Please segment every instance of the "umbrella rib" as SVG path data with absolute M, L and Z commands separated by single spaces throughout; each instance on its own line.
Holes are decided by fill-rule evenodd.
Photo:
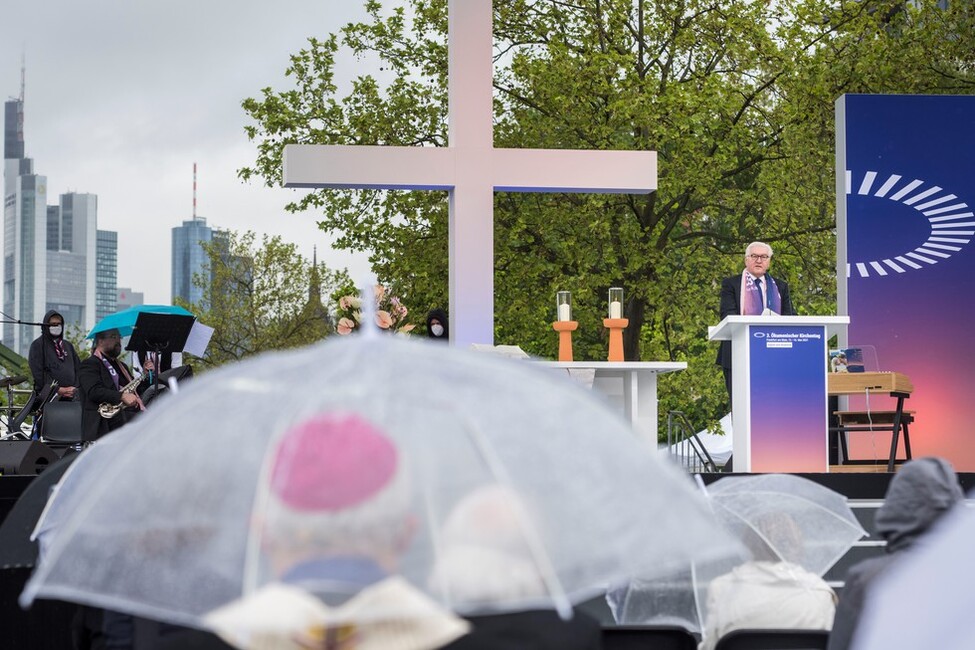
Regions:
M 513 513 L 521 522 L 529 549 L 540 571 L 542 579 L 553 598 L 556 610 L 562 620 L 569 620 L 572 616 L 572 606 L 541 543 L 534 526 L 525 516 L 520 508 L 513 508 Z M 502 485 L 511 489 L 513 493 L 517 494 L 505 469 L 490 443 L 475 422 L 467 416 L 468 429 L 471 433 L 475 448 L 493 474 Z
M 243 561 L 241 586 L 243 595 L 249 594 L 258 588 L 260 578 L 257 571 L 258 561 L 261 552 L 259 539 L 263 534 L 263 527 L 255 535 L 252 531 L 246 540 Z M 266 517 L 269 499 L 269 490 L 256 489 L 251 505 L 251 520 L 255 521 L 259 514 Z M 273 454 L 266 452 L 259 471 L 257 486 L 264 486 L 269 485 L 272 468 L 272 462 Z M 283 427 L 279 426 L 268 438 L 265 444 L 265 449 L 269 450 L 279 443 L 283 432 Z
M 764 533 L 757 529 L 753 523 L 749 521 L 739 514 L 718 501 L 715 501 L 715 505 L 721 507 L 723 511 L 741 522 L 751 531 L 757 536 L 766 544 L 768 548 L 774 551 L 781 561 L 784 561 L 779 550 L 774 546 Z

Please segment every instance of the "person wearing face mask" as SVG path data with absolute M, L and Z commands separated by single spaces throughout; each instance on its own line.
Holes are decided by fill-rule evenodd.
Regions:
M 58 400 L 76 400 L 80 359 L 72 344 L 64 339 L 64 320 L 62 315 L 53 309 L 44 315 L 41 335 L 34 340 L 29 348 L 28 361 L 33 379 L 33 387 L 37 395 L 53 381 L 58 381 Z
M 139 411 L 146 410 L 139 395 L 148 387 L 148 372 L 154 369 L 153 364 L 148 360 L 144 366 L 146 374 L 134 390 L 122 392 L 123 388 L 133 381 L 133 373 L 120 358 L 122 350 L 119 330 L 114 329 L 95 333 L 92 355 L 80 364 L 79 384 L 83 406 L 82 419 L 83 437 L 84 441 L 93 441 L 122 426 Z M 99 405 L 104 403 L 115 405 L 120 403 L 124 406 L 112 418 L 103 418 L 98 411 Z
M 430 311 L 427 317 L 427 336 L 434 340 L 448 342 L 449 336 L 447 313 L 443 310 L 438 308 Z

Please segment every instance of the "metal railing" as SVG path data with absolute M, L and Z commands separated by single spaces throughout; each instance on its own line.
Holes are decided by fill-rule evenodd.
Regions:
M 693 473 L 719 472 L 717 466 L 684 413 L 680 411 L 669 411 L 667 418 L 667 449 L 672 458 L 687 471 Z

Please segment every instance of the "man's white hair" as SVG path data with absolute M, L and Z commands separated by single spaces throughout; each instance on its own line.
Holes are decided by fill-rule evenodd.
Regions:
M 747 245 L 744 253 L 745 257 L 749 256 L 752 248 L 758 246 L 764 247 L 768 249 L 768 253 L 770 257 L 774 254 L 771 246 L 766 243 L 759 241 L 754 241 Z

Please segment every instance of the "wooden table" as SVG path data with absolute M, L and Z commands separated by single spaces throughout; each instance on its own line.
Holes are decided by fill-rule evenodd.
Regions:
M 827 377 L 827 391 L 830 396 L 879 393 L 884 393 L 897 399 L 895 411 L 839 411 L 835 414 L 841 419 L 840 426 L 829 428 L 839 433 L 844 459 L 849 462 L 846 441 L 846 433 L 853 431 L 891 431 L 892 435 L 890 455 L 888 459 L 887 472 L 893 472 L 900 433 L 903 429 L 906 459 L 911 460 L 911 454 L 908 425 L 913 421 L 913 413 L 904 411 L 904 403 L 914 390 L 913 384 L 906 375 L 896 372 L 866 372 L 862 373 L 830 373 Z M 846 423 L 842 422 L 844 417 L 848 417 Z

